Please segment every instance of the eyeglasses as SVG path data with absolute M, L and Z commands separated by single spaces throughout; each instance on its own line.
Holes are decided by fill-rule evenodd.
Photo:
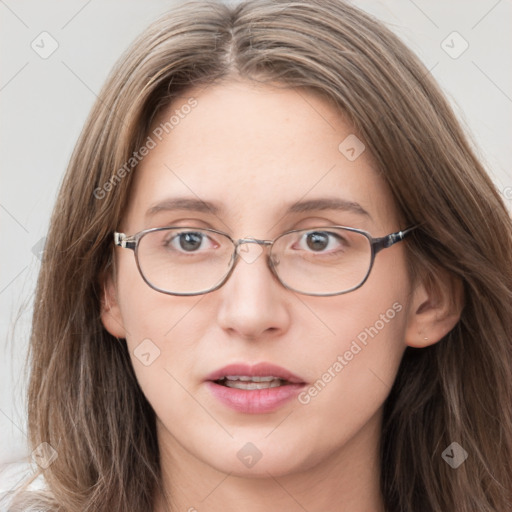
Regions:
M 401 241 L 418 226 L 414 226 L 379 238 L 374 238 L 363 230 L 341 226 L 331 226 L 287 231 L 270 241 L 244 237 L 235 241 L 226 233 L 209 228 L 181 227 L 150 228 L 129 236 L 123 233 L 114 232 L 114 245 L 134 251 L 137 266 L 144 281 L 153 289 L 166 294 L 184 296 L 205 294 L 220 288 L 228 279 L 240 258 L 240 248 L 242 244 L 256 244 L 270 248 L 267 258 L 268 267 L 283 286 L 300 294 L 316 296 L 330 296 L 344 294 L 357 289 L 365 283 L 372 269 L 375 257 L 379 252 Z

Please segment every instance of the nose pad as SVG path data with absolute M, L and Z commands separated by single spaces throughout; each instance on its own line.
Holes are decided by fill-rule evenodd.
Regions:
M 250 264 L 254 263 L 263 253 L 264 249 L 262 245 L 253 239 L 243 239 L 243 242 L 238 245 L 237 250 L 238 255 L 247 263 Z

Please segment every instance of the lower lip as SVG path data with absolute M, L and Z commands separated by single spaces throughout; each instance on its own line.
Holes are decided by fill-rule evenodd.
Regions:
M 216 398 L 225 405 L 239 412 L 256 414 L 273 412 L 298 395 L 298 394 L 305 384 L 289 384 L 271 388 L 251 390 L 245 390 L 224 386 L 208 380 L 207 385 L 209 389 Z

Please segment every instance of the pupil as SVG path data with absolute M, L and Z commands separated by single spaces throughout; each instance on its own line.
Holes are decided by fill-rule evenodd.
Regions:
M 327 246 L 328 242 L 328 236 L 322 233 L 312 233 L 307 236 L 307 244 L 309 248 L 317 250 L 319 249 L 323 249 Z
M 201 246 L 202 235 L 199 233 L 185 233 L 180 235 L 180 247 L 185 250 L 193 250 Z

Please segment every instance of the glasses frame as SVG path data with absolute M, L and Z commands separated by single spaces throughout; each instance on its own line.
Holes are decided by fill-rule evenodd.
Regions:
M 202 228 L 186 226 L 170 226 L 146 229 L 132 235 L 128 235 L 117 231 L 113 233 L 115 246 L 133 250 L 138 270 L 144 281 L 154 290 L 168 295 L 183 296 L 193 296 L 206 294 L 215 291 L 225 284 L 233 272 L 240 258 L 238 247 L 246 243 L 254 243 L 270 248 L 267 258 L 267 264 L 273 274 L 283 287 L 300 294 L 311 296 L 334 296 L 349 293 L 363 286 L 367 280 L 374 265 L 375 258 L 378 253 L 402 241 L 414 230 L 419 226 L 415 225 L 382 237 L 375 238 L 364 230 L 340 225 L 327 226 L 297 229 L 284 232 L 272 240 L 266 240 L 251 238 L 243 238 L 235 240 L 227 233 L 210 228 Z M 333 293 L 309 293 L 298 290 L 289 286 L 280 279 L 272 260 L 272 248 L 275 242 L 282 237 L 292 233 L 306 231 L 325 231 L 333 228 L 342 229 L 361 234 L 368 239 L 371 249 L 371 256 L 369 268 L 363 280 L 357 285 L 347 290 Z M 234 248 L 228 272 L 220 282 L 212 288 L 205 291 L 184 293 L 167 291 L 152 284 L 145 276 L 139 263 L 138 250 L 140 240 L 148 233 L 167 230 L 180 229 L 211 232 L 224 236 L 230 240 Z

